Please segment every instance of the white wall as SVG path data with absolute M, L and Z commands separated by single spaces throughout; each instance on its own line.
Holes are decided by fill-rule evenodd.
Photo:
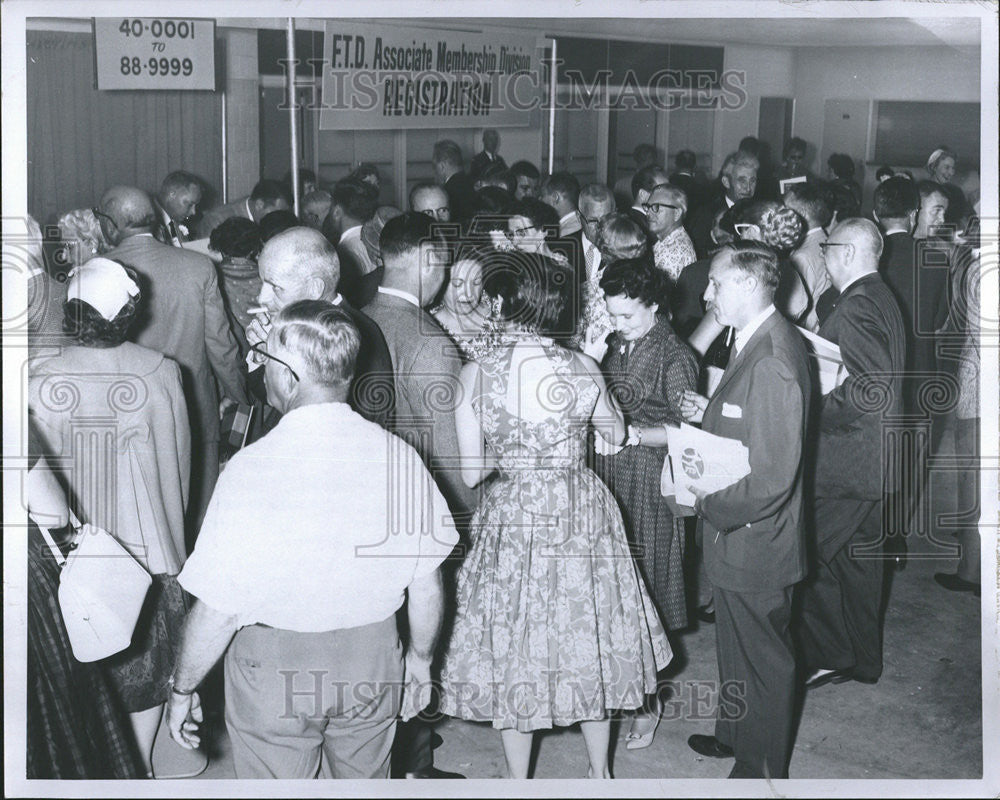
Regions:
M 797 48 L 794 59 L 794 95 L 796 99 L 793 133 L 807 140 L 819 152 L 823 151 L 824 107 L 826 99 L 916 100 L 935 101 L 980 102 L 980 48 L 929 47 L 885 47 L 880 48 Z M 825 165 L 812 164 L 814 170 L 825 172 Z
M 741 139 L 749 135 L 757 136 L 760 97 L 793 97 L 795 92 L 794 53 L 792 47 L 778 47 L 725 44 L 725 69 L 741 71 L 746 74 L 745 86 L 747 94 L 747 101 L 740 109 L 721 109 L 716 112 L 715 133 L 713 147 L 714 158 L 713 171 L 718 172 L 727 154 L 736 150 Z

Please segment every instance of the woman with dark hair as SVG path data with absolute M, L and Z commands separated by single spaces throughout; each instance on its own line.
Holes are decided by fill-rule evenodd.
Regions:
M 680 401 L 684 391 L 696 389 L 698 372 L 697 361 L 692 351 L 673 331 L 665 315 L 658 313 L 661 306 L 666 308 L 666 276 L 646 259 L 626 259 L 606 267 L 600 283 L 614 331 L 609 338 L 607 351 L 601 366 L 612 394 L 622 408 L 630 436 L 621 452 L 600 459 L 598 470 L 620 504 L 629 538 L 640 555 L 637 562 L 667 630 L 678 630 L 687 627 L 683 563 L 685 533 L 683 519 L 675 518 L 660 491 L 661 474 L 666 454 L 666 424 L 681 422 Z M 627 750 L 650 746 L 659 718 L 660 708 L 654 694 L 643 712 L 636 715 L 626 739 Z
M 498 344 L 502 329 L 502 321 L 499 317 L 499 304 L 484 289 L 485 270 L 491 266 L 492 252 L 490 248 L 468 244 L 459 244 L 449 271 L 449 281 L 445 284 L 440 303 L 429 311 L 451 337 L 460 351 L 464 360 L 478 360 Z
M 240 347 L 241 357 L 245 358 L 249 351 L 245 331 L 255 317 L 248 310 L 256 306 L 261 287 L 257 259 L 263 245 L 260 227 L 252 220 L 241 217 L 234 217 L 224 221 L 212 231 L 209 240 L 209 250 L 221 254 L 222 260 L 218 267 L 220 289 L 234 334 Z
M 565 261 L 563 256 L 552 251 L 548 245 L 550 241 L 558 236 L 559 220 L 557 212 L 550 206 L 538 199 L 526 197 L 509 205 L 505 210 L 508 220 L 508 236 L 515 249 L 528 253 L 535 253 L 558 260 Z
M 554 338 L 572 296 L 570 268 L 535 254 L 512 254 L 508 279 L 501 282 L 502 312 L 508 326 L 503 345 L 462 369 L 463 394 L 456 412 L 463 479 L 474 487 L 496 468 L 499 476 L 490 483 L 470 525 L 472 547 L 459 569 L 455 622 L 442 669 L 442 711 L 468 720 L 489 721 L 500 730 L 510 778 L 528 778 L 533 731 L 580 722 L 593 778 L 609 777 L 610 710 L 642 706 L 644 696 L 655 690 L 656 674 L 671 658 L 670 646 L 631 557 L 619 510 L 611 492 L 583 462 L 587 428 L 592 423 L 606 440 L 619 444 L 625 436 L 624 422 L 595 361 L 557 344 Z
M 860 210 L 862 198 L 862 189 L 855 179 L 855 162 L 849 155 L 841 153 L 834 153 L 829 158 L 827 163 L 831 182 L 850 191 L 855 203 Z
M 129 648 L 104 661 L 130 716 L 140 754 L 150 774 L 152 748 L 169 688 L 168 681 L 187 603 L 176 578 L 185 559 L 184 514 L 189 492 L 190 431 L 178 364 L 158 353 L 125 340 L 141 296 L 133 278 L 118 262 L 96 257 L 73 271 L 67 287 L 64 328 L 75 344 L 36 366 L 29 380 L 29 407 L 48 452 L 64 467 L 60 476 L 70 493 L 79 517 L 111 533 L 152 575 L 153 583 Z

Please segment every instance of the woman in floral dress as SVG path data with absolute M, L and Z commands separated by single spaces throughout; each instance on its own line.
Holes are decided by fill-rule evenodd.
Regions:
M 549 338 L 572 292 L 569 268 L 538 255 L 517 259 L 519 273 L 506 283 L 501 309 L 509 327 L 503 345 L 462 369 L 463 398 L 456 413 L 464 480 L 473 487 L 496 467 L 500 473 L 490 486 L 471 524 L 472 546 L 458 574 L 456 620 L 442 668 L 442 710 L 449 715 L 476 721 L 491 721 L 500 731 L 510 777 L 527 778 L 533 731 L 580 722 L 590 762 L 590 777 L 608 777 L 609 710 L 639 707 L 655 686 L 657 673 L 671 658 L 670 646 L 629 552 L 620 513 L 607 487 L 583 463 L 587 425 L 599 421 L 603 437 L 618 443 L 624 438 L 624 424 L 595 362 Z

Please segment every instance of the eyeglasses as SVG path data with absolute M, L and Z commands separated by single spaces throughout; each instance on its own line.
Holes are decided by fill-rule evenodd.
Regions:
M 281 359 L 272 355 L 265 350 L 263 343 L 257 343 L 252 345 L 251 346 L 251 350 L 255 353 L 266 358 L 273 360 L 287 368 L 297 382 L 301 380 L 295 371 L 288 363 Z
M 645 213 L 649 214 L 651 213 L 658 214 L 662 212 L 662 210 L 668 208 L 677 210 L 679 207 L 675 205 L 660 203 L 643 203 L 641 206 Z
M 529 232 L 535 230 L 534 226 L 526 226 L 521 228 L 515 229 L 507 232 L 508 238 L 512 239 L 519 238 L 523 238 L 527 236 Z
M 100 218 L 102 217 L 106 219 L 113 225 L 117 228 L 117 224 L 111 216 L 101 211 L 98 208 L 94 207 L 91 210 L 95 217 Z
M 849 243 L 827 242 L 823 242 L 818 245 L 822 253 L 825 254 L 828 248 L 842 246 L 848 246 L 851 244 Z

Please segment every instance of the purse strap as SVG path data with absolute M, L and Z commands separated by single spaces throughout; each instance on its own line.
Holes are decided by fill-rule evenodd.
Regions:
M 29 516 L 36 524 L 56 562 L 61 569 L 67 561 L 61 550 L 52 537 L 48 528 L 41 524 L 37 518 L 29 511 Z M 71 509 L 70 514 L 70 520 L 74 527 L 79 527 L 79 523 Z

